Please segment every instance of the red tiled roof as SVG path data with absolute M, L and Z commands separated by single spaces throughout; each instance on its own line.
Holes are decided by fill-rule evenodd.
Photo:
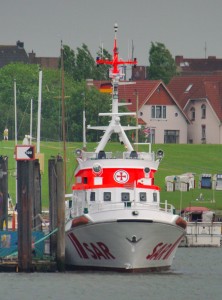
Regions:
M 222 75 L 209 75 L 207 76 L 182 76 L 174 77 L 168 85 L 168 88 L 175 98 L 179 104 L 183 109 L 189 100 L 195 99 L 207 99 L 217 115 L 220 120 L 222 120 Z
M 134 81 L 130 84 L 123 84 L 119 85 L 119 101 L 126 101 L 127 103 L 131 103 L 131 105 L 127 106 L 130 111 L 136 112 L 137 108 L 137 95 L 138 97 L 138 110 L 144 105 L 148 103 L 156 105 L 177 105 L 186 119 L 188 120 L 178 103 L 168 89 L 161 80 L 140 80 L 138 81 Z M 100 86 L 106 81 L 93 81 L 94 86 L 98 89 L 100 89 Z

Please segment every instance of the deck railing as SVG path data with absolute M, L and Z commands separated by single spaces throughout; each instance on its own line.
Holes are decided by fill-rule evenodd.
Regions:
M 137 209 L 141 209 L 155 211 L 159 210 L 160 211 L 164 211 L 170 213 L 174 213 L 174 207 L 166 202 L 158 204 L 159 203 L 144 203 L 131 201 L 117 201 L 119 202 L 99 203 L 95 203 L 85 204 L 76 202 L 73 207 L 69 208 L 67 207 L 66 211 L 66 215 L 69 219 L 69 217 L 73 217 L 81 215 L 84 213 L 92 213 L 111 210 L 122 210 L 129 209 L 127 210 Z

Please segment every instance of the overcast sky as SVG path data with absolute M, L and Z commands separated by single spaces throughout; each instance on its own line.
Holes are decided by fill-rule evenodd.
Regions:
M 74 50 L 85 42 L 94 57 L 101 44 L 111 53 L 112 52 L 114 31 L 113 26 L 116 21 L 119 26 L 118 41 L 120 56 L 126 60 L 131 52 L 131 44 L 134 43 L 134 55 L 138 60 L 138 65 L 148 64 L 148 53 L 152 42 L 163 42 L 173 56 L 182 55 L 187 58 L 202 58 L 212 55 L 222 59 L 222 0 L 98 0 L 0 0 L 0 45 L 15 45 L 17 40 L 24 42 L 25 49 L 28 53 L 33 50 L 37 56 L 46 56 L 50 57 L 59 56 L 60 41 L 69 46 Z

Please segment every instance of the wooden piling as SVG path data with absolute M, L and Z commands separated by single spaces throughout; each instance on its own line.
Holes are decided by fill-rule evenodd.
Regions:
M 33 201 L 34 179 L 33 181 L 34 175 L 34 161 L 18 161 L 17 164 L 18 188 L 18 201 L 17 205 L 18 217 L 18 267 L 19 271 L 24 272 L 30 272 L 32 264 L 32 207 Z
M 0 156 L 0 191 L 2 194 L 2 203 L 0 203 L 0 230 L 3 230 L 3 226 L 6 231 L 8 228 L 8 157 L 6 156 Z M 5 226 L 2 225 L 5 224 Z
M 50 212 L 50 230 L 53 230 L 57 229 L 57 233 L 51 238 L 50 255 L 55 254 L 57 265 L 58 271 L 65 271 L 65 192 L 64 173 L 63 160 L 60 156 L 54 159 L 50 159 L 48 164 L 49 172 L 49 190 Z
M 34 185 L 33 196 L 34 194 L 33 201 L 33 230 L 37 230 L 41 231 L 42 229 L 42 221 L 39 215 L 41 215 L 42 211 L 41 194 L 41 181 L 40 164 L 38 159 L 37 158 L 34 162 Z

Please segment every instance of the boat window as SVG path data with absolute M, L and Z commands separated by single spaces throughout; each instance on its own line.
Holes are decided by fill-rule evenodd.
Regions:
M 157 193 L 155 191 L 153 194 L 153 202 L 157 202 Z
M 131 158 L 138 158 L 138 156 L 137 152 L 133 150 L 132 152 L 131 150 L 130 157 Z
M 140 201 L 144 201 L 143 202 L 147 201 L 146 193 L 145 192 L 141 192 L 139 193 L 140 199 Z
M 95 192 L 91 192 L 90 195 L 90 201 L 95 201 Z
M 87 177 L 83 177 L 83 183 L 86 184 L 87 184 L 87 181 L 88 183 Z
M 106 157 L 106 153 L 105 152 L 101 150 L 102 151 L 99 151 L 98 155 L 98 159 L 105 159 Z
M 124 201 L 130 201 L 130 195 L 131 194 L 127 193 L 123 192 L 125 193 L 121 193 L 121 200 Z
M 104 201 L 111 201 L 111 192 L 104 192 Z

